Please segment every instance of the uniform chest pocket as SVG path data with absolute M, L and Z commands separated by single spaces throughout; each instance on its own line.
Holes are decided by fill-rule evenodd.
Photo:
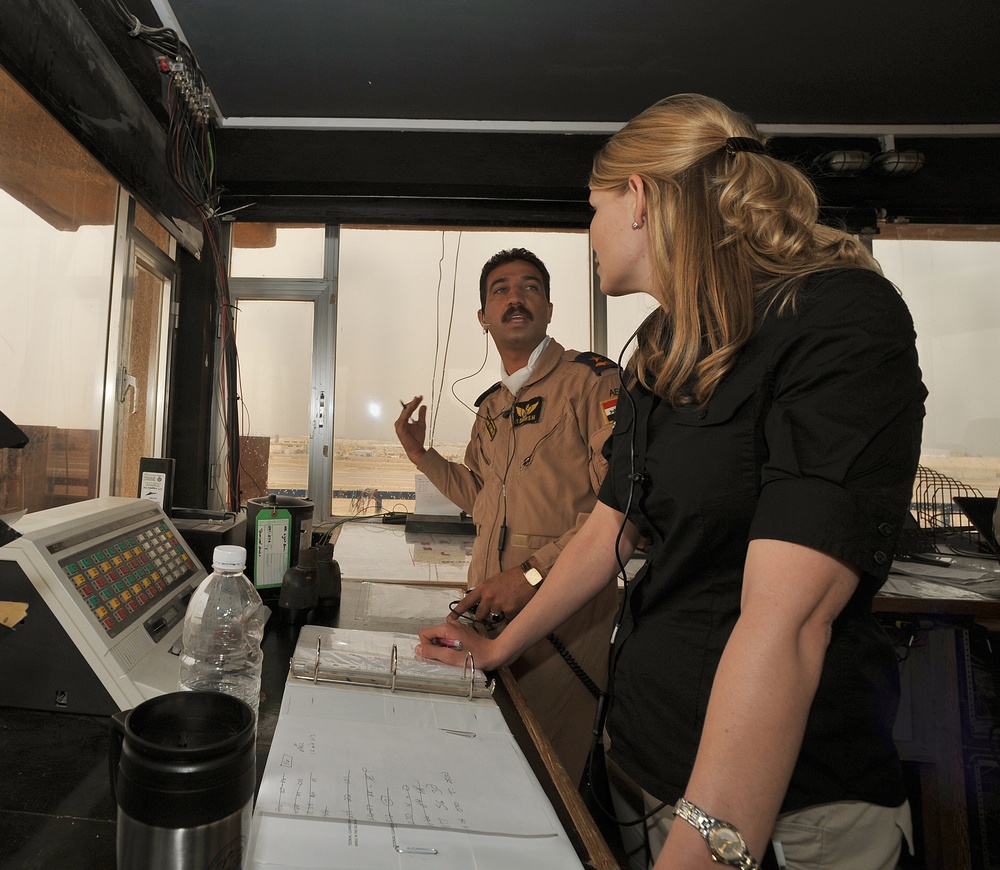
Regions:
M 564 446 L 561 442 L 566 428 L 566 410 L 560 403 L 542 398 L 536 398 L 520 404 L 520 414 L 518 406 L 507 409 L 485 423 L 477 434 L 484 463 L 506 469 L 526 466 L 537 460 L 540 453 L 544 458 L 546 450 L 560 450 Z
M 749 403 L 755 398 L 757 391 L 754 385 L 729 384 L 720 388 L 712 398 L 705 409 L 687 408 L 676 413 L 676 425 L 703 428 L 725 426 L 735 420 Z
M 744 497 L 758 490 L 758 468 L 760 459 L 757 432 L 760 401 L 756 385 L 733 384 L 725 384 L 713 397 L 705 409 L 686 409 L 674 413 L 663 433 L 671 446 L 671 455 L 660 459 L 669 478 L 696 503 L 706 506 Z
M 521 467 L 527 467 L 540 457 L 544 458 L 545 452 L 549 450 L 572 449 L 572 445 L 567 445 L 561 435 L 565 421 L 564 417 L 553 414 L 546 421 L 517 426 L 514 431 L 514 435 L 516 446 L 516 460 Z

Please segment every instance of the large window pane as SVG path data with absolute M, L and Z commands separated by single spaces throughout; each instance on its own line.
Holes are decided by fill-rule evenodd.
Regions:
M 617 362 L 621 358 L 622 366 L 626 365 L 636 345 L 630 339 L 636 329 L 651 312 L 656 309 L 658 304 L 653 296 L 643 293 L 638 293 L 626 296 L 607 299 L 607 308 L 608 356 Z M 622 353 L 628 342 L 624 355 Z
M 0 408 L 32 438 L 23 450 L 0 450 L 0 511 L 37 510 L 97 495 L 99 443 L 105 374 L 114 231 L 118 189 L 112 178 L 46 113 L 0 69 L 0 209 Z
M 522 246 L 539 255 L 551 274 L 551 298 L 554 308 L 549 334 L 568 348 L 590 349 L 590 256 L 587 232 L 381 230 L 344 228 L 341 233 L 335 402 L 334 514 L 350 514 L 402 506 L 412 509 L 415 470 L 403 453 L 392 428 L 401 403 L 420 393 L 428 406 L 429 442 L 444 454 L 460 460 L 472 426 L 474 400 L 499 378 L 499 358 L 490 338 L 484 335 L 475 314 L 479 308 L 479 276 L 483 265 L 496 251 Z
M 899 287 L 913 316 L 922 371 L 929 393 L 922 445 L 922 464 L 991 496 L 996 495 L 1000 481 L 1000 392 L 993 385 L 992 375 L 1000 369 L 1000 243 L 987 241 L 875 240 L 872 248 L 887 277 Z
M 310 397 L 312 368 L 313 302 L 242 299 L 239 303 L 236 330 L 240 358 L 242 425 L 243 442 L 241 452 L 241 491 L 244 501 L 270 493 L 305 497 L 307 489 L 310 430 Z
M 236 278 L 320 278 L 324 275 L 325 230 L 323 226 L 298 225 L 285 226 L 263 223 L 234 223 L 230 267 L 230 274 Z

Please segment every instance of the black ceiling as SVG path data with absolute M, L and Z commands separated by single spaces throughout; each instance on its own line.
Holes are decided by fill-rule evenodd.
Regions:
M 195 54 L 227 122 L 239 119 L 405 119 L 621 123 L 660 97 L 692 90 L 717 97 L 766 124 L 879 125 L 1000 124 L 997 65 L 1000 57 L 1000 4 L 993 0 L 946 4 L 936 0 L 846 0 L 824 4 L 769 0 L 667 0 L 618 3 L 598 0 L 185 0 L 149 0 L 175 22 Z
M 586 220 L 585 185 L 591 155 L 607 135 L 634 114 L 669 93 L 695 91 L 710 94 L 747 113 L 773 136 L 773 152 L 808 166 L 819 152 L 856 146 L 877 154 L 889 134 L 896 149 L 919 149 L 927 156 L 924 170 L 908 178 L 818 179 L 822 198 L 829 207 L 882 210 L 890 220 L 1000 222 L 1000 2 L 987 0 L 946 4 L 936 0 L 843 0 L 833 3 L 697 0 L 616 3 L 594 0 L 123 0 L 141 22 L 175 27 L 193 51 L 218 109 L 218 171 L 226 205 L 251 218 L 434 220 L 490 219 L 500 222 L 578 223 Z M 85 10 L 110 0 L 75 0 Z

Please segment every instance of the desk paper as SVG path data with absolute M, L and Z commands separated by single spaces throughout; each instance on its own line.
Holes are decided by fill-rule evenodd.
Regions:
M 387 690 L 336 686 L 313 686 L 291 681 L 286 685 L 278 722 L 254 814 L 248 870 L 504 870 L 543 867 L 547 870 L 583 870 L 583 866 L 493 699 L 464 700 L 423 693 L 392 693 Z M 362 772 L 363 791 L 351 790 L 356 812 L 327 815 L 276 814 L 270 808 L 285 787 L 288 801 L 301 800 L 303 808 L 316 807 L 323 798 L 318 787 L 310 792 L 309 775 L 334 777 L 333 804 L 347 805 L 344 777 L 354 764 L 372 762 L 370 776 L 395 778 L 399 787 L 412 784 L 401 771 L 391 771 L 393 757 L 381 758 L 386 748 L 396 745 L 426 784 L 454 765 L 461 773 L 450 784 L 468 804 L 463 808 L 472 825 L 477 817 L 494 812 L 493 802 L 501 803 L 502 822 L 488 827 L 519 828 L 513 835 L 483 833 L 434 825 L 401 824 L 402 806 L 382 803 L 379 791 L 373 787 L 373 817 L 392 815 L 393 823 L 363 820 L 368 805 L 367 772 Z M 434 730 L 451 731 L 451 739 L 427 755 L 427 738 Z M 311 736 L 316 734 L 317 745 L 329 758 L 311 752 Z M 305 776 L 302 793 L 291 795 L 300 776 Z M 434 758 L 444 750 L 447 758 Z
M 433 831 L 409 828 L 401 839 L 399 831 L 382 826 L 360 825 L 354 828 L 332 824 L 317 824 L 291 817 L 256 817 L 253 835 L 254 844 L 251 868 L 279 867 L 283 870 L 384 870 L 388 868 L 426 867 L 441 870 L 445 868 L 479 868 L 470 841 L 452 835 L 445 839 Z M 436 850 L 433 854 L 400 854 L 396 847 L 403 849 L 423 848 Z
M 415 502 L 414 513 L 422 515 L 437 516 L 460 516 L 462 510 L 442 494 L 429 480 L 424 474 L 417 472 L 415 476 Z
M 444 620 L 450 612 L 450 602 L 462 598 L 462 592 L 453 588 L 439 588 L 415 587 L 397 584 L 365 583 L 366 616 L 375 618 L 395 616 L 404 616 L 415 619 L 426 620 L 427 625 L 435 624 Z
M 412 559 L 414 564 L 427 563 L 445 565 L 457 565 L 467 567 L 470 561 L 474 538 L 466 535 L 451 535 L 424 533 L 407 533 L 406 538 L 412 548 Z
M 548 870 L 583 870 L 583 866 L 565 835 L 541 838 L 524 838 L 469 834 L 412 828 L 396 832 L 396 842 L 391 831 L 383 826 L 361 826 L 363 837 L 348 841 L 347 825 L 335 823 L 315 823 L 296 818 L 255 815 L 252 835 L 253 847 L 247 870 L 388 870 L 508 870 L 512 868 L 544 868 Z M 417 851 L 399 852 L 397 846 L 401 849 L 433 849 L 435 854 L 421 854 Z
M 882 588 L 882 594 L 892 594 L 908 597 L 918 597 L 972 600 L 996 600 L 1000 595 L 1000 564 L 968 557 L 948 557 L 948 567 L 929 565 L 923 563 L 899 560 L 893 562 L 891 574 Z
M 347 821 L 351 841 L 372 835 L 367 826 L 384 826 L 396 840 L 401 828 L 417 827 L 524 836 L 545 836 L 555 833 L 509 735 L 484 733 L 471 737 L 434 729 L 372 724 L 362 726 L 293 714 L 287 709 L 279 718 L 257 801 L 257 810 L 267 814 Z M 384 838 L 384 830 L 373 835 Z
M 398 526 L 357 522 L 347 524 L 341 528 L 335 546 L 334 555 L 340 566 L 344 580 L 377 581 L 387 583 L 401 583 L 414 582 L 466 588 L 468 561 L 471 550 L 471 537 L 467 546 L 451 544 L 445 552 L 443 547 L 430 553 L 422 549 L 418 559 L 405 530 Z M 420 536 L 430 538 L 438 536 Z

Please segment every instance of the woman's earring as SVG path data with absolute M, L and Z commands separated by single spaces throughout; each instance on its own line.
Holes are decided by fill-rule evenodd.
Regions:
M 640 225 L 638 222 L 634 221 L 633 220 L 632 227 L 634 229 L 638 229 Z

